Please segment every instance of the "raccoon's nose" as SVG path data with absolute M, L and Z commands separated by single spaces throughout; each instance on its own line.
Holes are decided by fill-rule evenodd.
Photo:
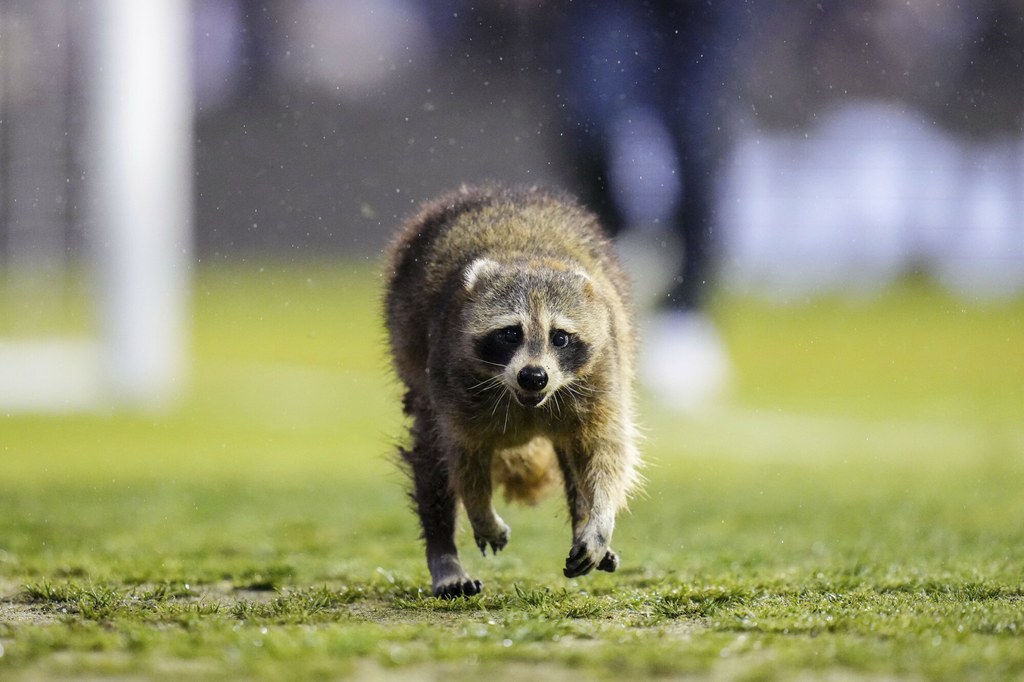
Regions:
M 537 391 L 543 389 L 546 385 L 549 377 L 543 367 L 537 366 L 526 366 L 518 373 L 517 378 L 519 385 L 526 390 Z

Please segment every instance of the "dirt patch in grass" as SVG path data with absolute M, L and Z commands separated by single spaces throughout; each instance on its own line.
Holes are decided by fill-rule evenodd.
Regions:
M 59 618 L 54 614 L 36 606 L 18 602 L 23 587 L 16 582 L 0 580 L 0 624 L 5 624 L 13 626 L 36 625 L 43 625 L 56 622 Z
M 36 607 L 17 603 L 5 599 L 0 601 L 0 623 L 13 626 L 36 625 L 44 625 L 56 623 L 59 619 L 57 615 L 43 611 Z

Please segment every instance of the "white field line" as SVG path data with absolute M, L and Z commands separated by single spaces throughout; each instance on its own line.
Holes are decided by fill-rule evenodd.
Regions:
M 1024 461 L 1024 425 L 946 420 L 864 418 L 844 415 L 817 415 L 726 406 L 720 406 L 683 420 L 662 432 L 649 432 L 650 439 L 665 449 L 667 438 L 680 441 L 680 449 L 688 456 L 718 456 L 726 451 L 730 456 L 777 457 L 792 459 L 853 457 L 919 458 L 933 455 L 948 463 L 950 456 L 970 459 L 992 446 Z

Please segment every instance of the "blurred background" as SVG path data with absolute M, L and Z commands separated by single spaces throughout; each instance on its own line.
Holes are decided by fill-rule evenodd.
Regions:
M 320 272 L 326 263 L 362 274 L 373 290 L 382 246 L 417 203 L 459 183 L 492 180 L 572 187 L 559 120 L 563 97 L 558 66 L 550 54 L 569 36 L 564 2 L 536 0 L 468 2 L 413 0 L 151 0 L 0 0 L 0 411 L 76 410 L 121 403 L 159 407 L 181 392 L 194 349 L 194 307 L 216 292 L 216 274 L 273 267 Z M 730 4 L 742 37 L 726 46 L 733 75 L 720 94 L 728 148 L 714 196 L 715 284 L 723 296 L 754 296 L 779 306 L 871 300 L 899 283 L 924 281 L 967 306 L 1007 305 L 1024 294 L 1024 4 L 1018 0 L 832 0 L 818 3 L 748 2 Z M 677 245 L 656 216 L 623 237 L 645 303 L 671 278 Z M 638 189 L 649 201 L 665 184 Z M 317 309 L 312 317 L 345 313 Z

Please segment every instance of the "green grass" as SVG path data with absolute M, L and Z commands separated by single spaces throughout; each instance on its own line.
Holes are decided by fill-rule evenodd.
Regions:
M 920 283 L 907 283 L 869 302 L 814 301 L 787 308 L 725 296 L 715 308 L 736 366 L 736 389 L 726 404 L 699 418 L 682 419 L 643 402 L 649 485 L 617 527 L 621 571 L 568 582 L 560 573 L 570 543 L 566 515 L 559 499 L 531 509 L 501 507 L 514 532 L 510 546 L 497 557 L 481 558 L 464 533 L 461 543 L 470 570 L 487 585 L 484 596 L 444 603 L 427 596 L 428 575 L 401 476 L 390 460 L 403 426 L 376 310 L 379 283 L 368 266 L 347 263 L 199 269 L 194 299 L 194 362 L 189 391 L 171 413 L 0 417 L 0 678 L 100 677 L 211 678 L 463 677 L 618 678 L 694 675 L 732 679 L 789 679 L 800 676 L 1013 679 L 1024 670 L 1024 302 L 967 306 Z M 72 302 L 71 322 L 50 321 L 48 329 L 77 328 L 85 317 Z

